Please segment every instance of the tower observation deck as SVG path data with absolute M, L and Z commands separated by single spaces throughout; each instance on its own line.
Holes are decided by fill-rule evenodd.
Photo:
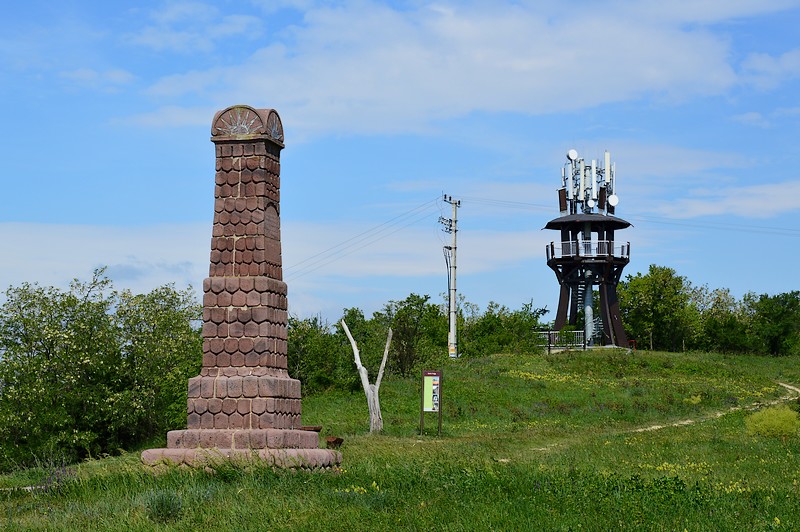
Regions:
M 596 160 L 586 161 L 574 150 L 569 150 L 566 163 L 562 171 L 562 186 L 557 190 L 561 216 L 548 222 L 543 229 L 559 230 L 561 238 L 546 245 L 547 265 L 554 271 L 560 286 L 560 294 L 554 329 L 559 331 L 567 324 L 576 325 L 581 311 L 583 311 L 586 345 L 608 345 L 627 346 L 627 339 L 621 319 L 617 294 L 617 286 L 623 269 L 630 261 L 630 242 L 616 240 L 616 232 L 631 226 L 628 222 L 614 215 L 619 200 L 615 192 L 615 165 L 611 164 L 609 152 L 605 152 L 602 167 Z M 595 318 L 594 286 L 599 292 L 600 318 Z

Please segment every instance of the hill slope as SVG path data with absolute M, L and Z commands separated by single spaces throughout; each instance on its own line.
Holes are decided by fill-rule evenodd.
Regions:
M 366 401 L 362 393 L 325 393 L 304 398 L 304 424 L 324 426 L 322 434 L 343 437 L 343 469 L 321 473 L 296 473 L 259 468 L 219 467 L 216 472 L 174 470 L 156 477 L 140 467 L 135 454 L 89 462 L 71 470 L 47 467 L 2 478 L 5 486 L 43 481 L 52 489 L 29 492 L 3 491 L 0 525 L 28 529 L 151 529 L 156 521 L 165 529 L 256 530 L 295 529 L 331 530 L 422 529 L 625 529 L 752 530 L 800 526 L 800 439 L 796 436 L 783 440 L 748 436 L 744 428 L 745 406 L 779 400 L 795 404 L 792 393 L 776 383 L 800 384 L 798 359 L 710 355 L 706 354 L 626 353 L 606 350 L 535 356 L 499 356 L 446 362 L 442 387 L 443 431 L 438 437 L 434 414 L 426 414 L 426 435 L 418 436 L 420 379 L 385 379 L 380 393 L 386 433 L 369 436 Z M 656 425 L 665 427 L 659 430 L 641 430 Z

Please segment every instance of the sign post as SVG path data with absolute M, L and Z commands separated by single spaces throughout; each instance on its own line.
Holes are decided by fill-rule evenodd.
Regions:
M 423 370 L 422 375 L 422 388 L 421 399 L 420 422 L 420 434 L 424 433 L 424 414 L 427 412 L 436 412 L 438 415 L 438 430 L 437 434 L 441 436 L 442 416 L 441 404 L 442 398 L 442 374 L 441 370 Z

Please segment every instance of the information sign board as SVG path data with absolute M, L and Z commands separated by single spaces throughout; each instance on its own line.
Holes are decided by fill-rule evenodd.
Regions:
M 439 370 L 424 370 L 422 373 L 421 401 L 420 420 L 420 433 L 422 434 L 424 430 L 424 416 L 426 412 L 438 413 L 438 433 L 441 434 L 442 412 L 441 406 L 442 396 L 442 372 Z
M 434 371 L 425 371 L 423 377 L 423 389 L 424 403 L 423 408 L 424 412 L 438 412 L 440 405 L 440 380 L 441 376 L 440 372 Z

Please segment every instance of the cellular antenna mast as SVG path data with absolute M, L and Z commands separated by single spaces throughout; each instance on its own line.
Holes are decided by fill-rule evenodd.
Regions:
M 584 311 L 584 327 L 585 343 L 590 346 L 595 344 L 627 346 L 627 339 L 621 319 L 616 288 L 623 269 L 630 261 L 630 242 L 615 243 L 615 231 L 630 227 L 630 223 L 614 215 L 619 201 L 616 192 L 616 170 L 607 150 L 600 165 L 597 160 L 586 161 L 573 148 L 566 155 L 567 161 L 561 171 L 561 186 L 558 190 L 558 200 L 561 216 L 547 223 L 545 229 L 560 230 L 560 242 L 551 242 L 547 247 L 547 264 L 556 274 L 560 287 L 560 294 L 554 329 L 559 330 L 567 324 L 575 325 L 580 311 Z M 601 318 L 595 319 L 593 290 L 598 286 Z

